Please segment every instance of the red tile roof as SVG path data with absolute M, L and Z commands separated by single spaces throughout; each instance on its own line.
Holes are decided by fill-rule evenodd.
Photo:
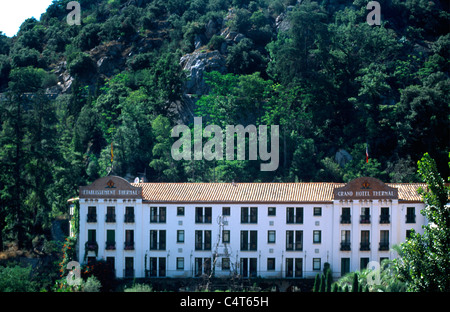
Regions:
M 333 189 L 346 185 L 342 183 L 312 182 L 310 183 L 136 183 L 131 185 L 142 187 L 144 201 L 162 203 L 269 203 L 331 203 L 333 200 Z M 424 187 L 425 184 L 388 184 L 389 186 L 398 188 L 399 201 L 420 202 L 421 198 L 417 191 L 418 187 Z

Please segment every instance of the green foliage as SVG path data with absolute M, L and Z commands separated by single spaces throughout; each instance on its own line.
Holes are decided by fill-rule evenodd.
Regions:
M 128 288 L 126 288 L 125 287 L 124 292 L 141 292 L 139 293 L 146 292 L 151 292 L 153 291 L 152 286 L 147 284 L 143 284 L 137 283 L 138 284 L 134 284 L 132 287 Z
M 25 268 L 18 265 L 14 266 L 0 267 L 0 292 L 33 292 L 37 290 L 37 283 L 31 279 L 31 274 L 32 270 L 31 265 Z
M 424 227 L 424 234 L 414 233 L 409 237 L 405 243 L 400 244 L 399 253 L 401 258 L 395 261 L 396 268 L 399 272 L 399 277 L 406 282 L 409 291 L 421 291 L 448 292 L 450 283 L 449 281 L 450 275 L 449 261 L 450 247 L 450 215 L 448 207 L 448 199 L 450 195 L 450 188 L 444 184 L 444 182 L 436 168 L 436 163 L 427 152 L 418 163 L 418 171 L 421 177 L 427 185 L 427 188 L 421 191 L 426 207 L 421 212 L 429 222 Z
M 83 291 L 86 292 L 100 292 L 101 286 L 102 286 L 99 280 L 94 276 L 89 276 L 82 286 Z

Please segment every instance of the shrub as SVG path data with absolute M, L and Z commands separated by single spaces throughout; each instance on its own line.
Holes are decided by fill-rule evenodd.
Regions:
M 94 276 L 90 276 L 86 281 L 83 286 L 83 291 L 86 292 L 100 292 L 100 290 L 102 286 L 99 280 Z
M 152 292 L 153 290 L 151 286 L 152 285 L 142 284 L 135 284 L 130 288 L 125 288 L 124 292 Z
M 209 42 L 208 47 L 209 49 L 214 50 L 220 50 L 220 49 L 222 45 L 225 41 L 225 39 L 223 36 L 217 35 L 213 35 Z
M 18 265 L 14 266 L 8 267 L 0 267 L 0 292 L 33 292 L 37 290 L 37 286 L 36 282 L 32 281 L 31 276 L 31 272 L 32 270 L 31 265 L 25 268 Z
M 96 71 L 96 65 L 89 55 L 85 53 L 78 53 L 77 55 L 72 62 L 68 64 L 68 68 L 69 72 L 72 76 L 88 76 L 90 72 Z

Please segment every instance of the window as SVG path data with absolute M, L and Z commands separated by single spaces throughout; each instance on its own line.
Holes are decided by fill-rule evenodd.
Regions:
M 390 223 L 389 207 L 381 207 L 380 222 L 380 224 L 385 224 Z
M 316 216 L 321 216 L 322 214 L 322 208 L 320 207 L 314 207 L 313 210 L 313 215 Z
M 222 215 L 225 216 L 230 216 L 230 207 L 223 207 L 222 210 Z
M 257 258 L 241 258 L 240 261 L 240 270 L 241 276 L 245 278 L 252 277 L 256 277 L 257 275 Z
M 286 231 L 286 250 L 291 251 L 295 250 L 296 251 L 302 251 L 303 233 L 303 231 Z
M 177 257 L 176 262 L 176 269 L 179 270 L 184 270 L 184 258 L 182 257 Z
M 230 270 L 230 258 L 222 258 L 222 269 L 223 271 Z
M 341 233 L 341 245 L 340 250 L 343 251 L 350 251 L 350 230 L 342 230 Z
M 370 208 L 368 207 L 361 207 L 361 211 L 360 222 L 362 224 L 369 224 L 370 222 Z
M 379 249 L 380 251 L 384 251 L 389 250 L 389 231 L 387 230 L 381 230 L 380 233 L 380 242 Z
M 241 231 L 241 251 L 256 251 L 257 249 L 257 231 Z
M 96 239 L 96 230 L 92 229 L 88 230 L 88 240 L 86 244 L 86 249 L 89 251 L 94 251 L 98 250 L 98 245 Z
M 96 231 L 97 230 L 92 229 L 88 230 L 88 242 L 96 242 Z
M 276 207 L 268 207 L 268 216 L 276 216 Z
M 296 224 L 302 224 L 303 222 L 303 208 L 301 207 L 295 207 L 297 208 L 291 207 L 287 207 L 286 214 L 286 223 L 291 224 L 295 223 Z
M 413 207 L 407 207 L 406 222 L 407 223 L 414 223 L 416 222 L 415 219 L 416 218 L 415 213 L 415 208 Z
M 153 277 L 157 277 L 157 276 L 161 277 L 165 277 L 166 275 L 166 258 L 162 257 L 156 258 L 158 257 L 151 257 L 149 258 L 150 266 L 150 276 Z M 178 266 L 178 261 L 177 264 Z
M 273 230 L 269 230 L 268 233 L 268 243 L 275 243 L 276 241 L 276 232 Z
M 166 223 L 166 207 L 150 207 L 150 223 Z M 184 207 L 178 207 L 177 210 L 177 214 L 178 212 L 178 208 L 183 208 L 183 216 L 184 214 Z
M 258 208 L 256 207 L 241 207 L 241 223 L 252 223 L 256 224 L 257 222 L 258 212 Z
M 110 206 L 112 207 L 107 207 L 106 222 L 109 223 L 115 223 L 116 221 L 115 207 L 114 207 Z
M 124 277 L 134 277 L 134 258 L 132 257 L 125 257 L 125 262 Z
M 195 276 L 200 276 L 203 274 L 209 275 L 211 272 L 211 259 L 209 258 L 195 258 L 194 261 L 194 270 Z
M 313 233 L 313 243 L 317 244 L 320 243 L 321 243 L 321 231 L 319 230 L 314 230 Z
M 106 257 L 106 262 L 113 271 L 115 271 L 115 257 Z
M 366 230 L 362 231 L 361 230 L 361 235 L 360 250 L 363 251 L 369 251 L 370 249 L 370 245 L 369 236 L 370 232 Z
M 321 258 L 313 258 L 313 270 L 321 270 Z
M 150 250 L 166 250 L 166 230 L 150 230 Z M 183 235 L 184 237 L 184 232 Z
M 177 230 L 177 243 L 184 243 L 184 230 Z
M 341 276 L 343 276 L 348 273 L 350 272 L 350 258 L 341 258 Z
M 286 258 L 286 277 L 302 277 L 302 258 Z
M 361 271 L 367 268 L 367 266 L 369 262 L 369 258 L 367 257 L 363 257 L 361 258 L 360 259 L 360 269 Z
M 342 207 L 342 211 L 340 223 L 343 224 L 350 224 L 351 222 L 350 207 Z
M 210 207 L 204 207 L 206 208 L 200 207 L 196 207 L 195 214 L 195 222 L 198 223 L 212 223 L 212 208 Z
M 125 232 L 125 236 L 124 249 L 127 250 L 134 250 L 134 230 L 126 230 Z
M 195 250 L 211 250 L 211 231 L 209 230 L 201 231 L 203 230 L 196 230 L 195 233 Z
M 125 223 L 133 223 L 135 222 L 134 207 L 125 207 L 125 211 L 124 220 Z
M 223 230 L 222 235 L 222 243 L 230 243 L 230 230 Z
M 185 214 L 185 207 L 177 207 L 177 216 L 184 216 Z
M 275 258 L 267 258 L 267 271 L 274 271 L 275 269 Z
M 115 230 L 107 230 L 106 233 L 107 238 L 105 246 L 106 251 L 107 250 L 114 250 L 116 249 L 115 236 Z
M 94 206 L 90 206 L 88 207 L 87 222 L 89 223 L 93 223 L 97 222 L 97 218 L 96 207 Z

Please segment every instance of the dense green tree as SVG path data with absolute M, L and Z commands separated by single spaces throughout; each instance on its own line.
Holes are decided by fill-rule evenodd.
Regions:
M 424 234 L 414 233 L 409 237 L 405 243 L 400 244 L 400 259 L 395 260 L 395 264 L 399 272 L 399 277 L 405 281 L 409 291 L 448 292 L 450 285 L 450 260 L 449 256 L 450 252 L 450 215 L 448 207 L 448 199 L 450 195 L 450 188 L 446 185 L 437 170 L 436 163 L 427 152 L 418 163 L 418 171 L 423 181 L 427 184 L 427 188 L 420 190 L 426 207 L 421 212 L 429 222 L 424 227 Z

